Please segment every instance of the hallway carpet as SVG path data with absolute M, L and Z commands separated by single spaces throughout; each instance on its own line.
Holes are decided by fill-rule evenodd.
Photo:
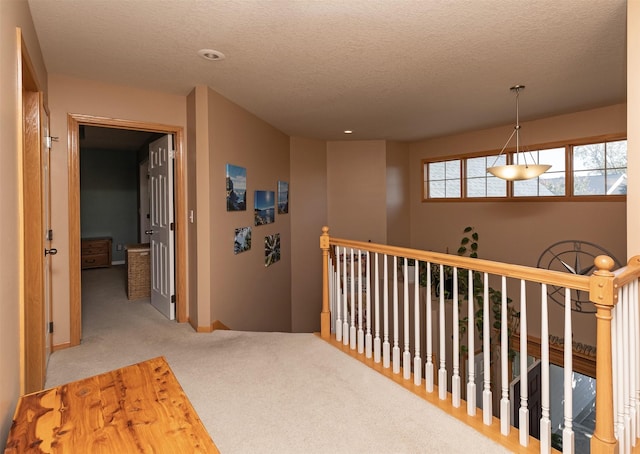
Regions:
M 197 335 L 188 324 L 177 324 L 166 319 L 145 300 L 130 301 L 126 299 L 124 266 L 87 270 L 82 273 L 83 317 L 83 340 L 80 346 L 54 352 L 49 360 L 46 387 L 54 386 L 162 355 L 168 362 L 220 451 L 225 454 L 266 453 L 493 453 L 508 452 L 502 447 L 398 385 L 333 347 L 313 334 L 269 333 L 225 331 Z

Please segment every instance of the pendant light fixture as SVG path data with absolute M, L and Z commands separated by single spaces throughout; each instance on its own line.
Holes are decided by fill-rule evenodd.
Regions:
M 514 181 L 531 179 L 537 177 L 547 171 L 552 165 L 540 164 L 536 164 L 531 155 L 531 163 L 527 163 L 526 154 L 522 153 L 524 163 L 520 165 L 520 140 L 519 133 L 521 127 L 519 123 L 519 93 L 526 87 L 523 85 L 515 85 L 509 89 L 515 93 L 516 97 L 516 124 L 513 131 L 497 157 L 494 161 L 494 164 L 503 153 L 515 135 L 516 139 L 515 164 L 508 164 L 488 167 L 487 172 L 499 178 L 509 181 Z

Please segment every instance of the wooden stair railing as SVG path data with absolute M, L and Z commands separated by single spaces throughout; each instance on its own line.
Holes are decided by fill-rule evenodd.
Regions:
M 321 337 L 329 340 L 332 336 L 331 330 L 330 291 L 330 274 L 333 260 L 338 261 L 333 248 L 349 248 L 364 252 L 402 258 L 474 271 L 492 275 L 580 291 L 589 292 L 590 298 L 596 308 L 596 415 L 595 429 L 590 443 L 592 453 L 611 453 L 618 452 L 620 442 L 616 439 L 613 394 L 613 375 L 612 312 L 618 301 L 618 293 L 622 287 L 640 278 L 640 256 L 632 258 L 627 266 L 612 272 L 614 262 L 611 258 L 604 256 L 597 257 L 594 262 L 597 269 L 592 276 L 584 276 L 459 256 L 335 238 L 329 237 L 329 228 L 324 226 L 320 238 L 323 260 L 323 288 L 321 322 Z M 572 351 L 569 347 L 565 352 L 565 360 L 570 365 L 572 361 Z M 523 449 L 527 450 L 529 436 L 527 432 L 524 439 L 520 438 Z M 573 441 L 571 427 L 572 414 L 568 420 L 570 436 L 569 442 Z M 491 424 L 491 416 L 487 419 L 485 414 L 485 424 Z M 543 445 L 536 442 L 532 445 L 543 449 Z M 407 288 L 405 283 L 405 299 L 407 294 Z M 625 451 L 630 450 L 630 446 L 626 446 Z

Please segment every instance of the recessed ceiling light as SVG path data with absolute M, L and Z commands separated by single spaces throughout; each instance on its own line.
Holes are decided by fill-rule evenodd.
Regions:
M 354 132 L 351 130 L 344 130 L 344 133 L 347 134 L 351 134 Z
M 225 55 L 222 52 L 211 49 L 202 49 L 198 51 L 198 55 L 207 60 L 213 61 L 217 61 L 225 59 Z

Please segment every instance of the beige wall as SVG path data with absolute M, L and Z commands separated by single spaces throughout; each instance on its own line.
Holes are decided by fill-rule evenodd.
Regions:
M 379 140 L 370 141 L 331 141 L 327 143 L 328 220 L 331 236 L 378 243 L 386 243 L 387 237 L 386 188 L 386 142 Z
M 387 221 L 387 243 L 393 245 L 406 247 L 410 247 L 410 176 L 409 143 L 395 142 L 386 142 L 386 199 Z
M 194 272 L 189 274 L 190 288 L 196 288 L 190 301 L 190 323 L 198 331 L 209 331 L 211 324 L 211 288 L 208 274 L 211 267 L 212 254 L 210 233 L 211 229 L 210 202 L 211 184 L 211 161 L 209 129 L 209 90 L 206 86 L 198 85 L 189 97 L 194 97 L 194 111 L 188 111 L 188 123 L 196 126 L 193 131 L 194 141 L 189 144 L 192 164 L 188 178 L 189 192 L 188 210 L 194 212 L 193 218 L 195 222 L 191 225 L 190 232 L 195 234 L 190 240 L 190 262 L 195 262 Z
M 198 286 L 197 262 L 198 258 L 197 247 L 197 223 L 198 219 L 195 217 L 197 198 L 197 177 L 187 178 L 187 212 L 193 212 L 193 216 L 187 226 L 187 247 L 188 251 L 187 266 L 189 271 L 187 275 L 187 284 L 188 294 L 190 295 L 188 311 L 190 324 L 197 328 L 198 324 L 198 309 L 197 304 L 198 300 L 197 296 Z M 196 138 L 198 127 L 196 111 L 196 88 L 187 96 L 187 127 L 186 131 L 187 145 L 187 175 L 195 175 L 197 167 Z
M 275 223 L 254 227 L 254 190 L 273 190 L 277 197 L 277 184 L 278 180 L 290 182 L 289 159 L 289 137 L 210 89 L 208 93 L 210 173 L 210 221 L 211 267 L 198 270 L 199 285 L 209 285 L 211 297 L 211 318 L 222 322 L 233 329 L 260 331 L 291 331 L 291 214 L 275 214 Z M 245 167 L 247 171 L 247 210 L 243 212 L 226 212 L 226 167 L 227 163 Z M 266 268 L 264 262 L 264 237 L 280 233 L 281 249 L 281 260 Z M 252 226 L 252 245 L 250 250 L 237 255 L 232 251 L 235 228 Z
M 109 84 L 57 75 L 49 75 L 49 104 L 51 112 L 51 133 L 61 139 L 53 144 L 51 156 L 52 216 L 52 227 L 54 231 L 53 247 L 58 248 L 58 253 L 53 261 L 53 320 L 56 328 L 54 334 L 54 345 L 66 344 L 70 339 L 69 288 L 68 199 L 67 114 L 72 113 L 135 121 L 141 121 L 186 128 L 186 97 Z
M 16 27 L 20 27 L 22 36 L 35 70 L 40 87 L 47 95 L 47 75 L 26 0 L 1 0 L 0 5 L 0 210 L 2 214 L 2 221 L 0 225 L 0 250 L 2 250 L 2 260 L 0 264 L 0 288 L 2 292 L 0 305 L 0 449 L 4 449 L 5 442 L 20 391 L 20 371 L 21 367 L 20 352 L 20 332 L 21 268 L 21 237 L 19 225 L 20 215 L 18 177 L 19 161 L 18 161 L 20 138 L 18 133 L 21 120 L 20 116 L 19 94 L 16 89 L 19 82 L 17 78 L 19 73 L 18 56 L 19 43 Z
M 540 253 L 548 246 L 555 242 L 568 239 L 575 239 L 594 242 L 609 250 L 622 261 L 626 261 L 626 207 L 624 202 L 475 202 L 463 203 L 421 202 L 422 177 L 420 169 L 423 158 L 499 149 L 510 133 L 512 127 L 507 126 L 418 142 L 411 145 L 411 243 L 413 247 L 443 252 L 448 248 L 452 253 L 457 249 L 464 227 L 474 225 L 480 236 L 479 256 L 483 258 L 535 266 Z M 586 137 L 626 132 L 626 105 L 622 104 L 598 109 L 529 122 L 522 123 L 522 132 L 528 143 L 537 144 Z
M 593 242 L 609 250 L 623 263 L 626 259 L 626 203 L 622 202 L 469 202 L 462 203 L 442 202 L 421 203 L 422 177 L 420 169 L 421 159 L 495 149 L 501 147 L 511 128 L 508 126 L 429 140 L 411 144 L 411 243 L 414 248 L 456 253 L 465 226 L 474 226 L 479 234 L 479 257 L 487 259 L 536 267 L 538 258 L 545 248 L 558 241 L 573 239 Z M 534 144 L 608 134 L 624 133 L 626 126 L 625 104 L 523 123 L 522 128 L 529 143 Z M 586 314 L 578 314 L 573 318 L 575 341 L 595 345 L 595 316 Z M 549 303 L 550 334 L 562 335 L 562 309 L 558 304 Z M 538 310 L 529 310 L 529 335 L 539 336 L 540 316 Z M 507 292 L 515 301 L 519 301 L 517 285 L 513 282 Z M 534 290 L 529 295 L 530 301 L 540 301 Z M 499 289 L 499 284 L 494 282 L 494 288 Z
M 322 255 L 318 245 L 322 226 L 327 225 L 327 154 L 325 141 L 292 137 L 290 141 L 290 166 L 291 176 L 290 187 L 291 245 L 292 255 L 291 278 L 292 312 L 292 332 L 316 332 L 320 330 L 320 315 L 322 304 Z
M 628 143 L 628 174 L 636 176 L 628 180 L 627 209 L 627 256 L 631 257 L 640 254 L 640 209 L 640 179 L 636 175 L 640 175 L 640 88 L 637 83 L 640 76 L 640 1 L 631 0 L 626 3 L 628 7 L 627 16 L 627 119 Z

